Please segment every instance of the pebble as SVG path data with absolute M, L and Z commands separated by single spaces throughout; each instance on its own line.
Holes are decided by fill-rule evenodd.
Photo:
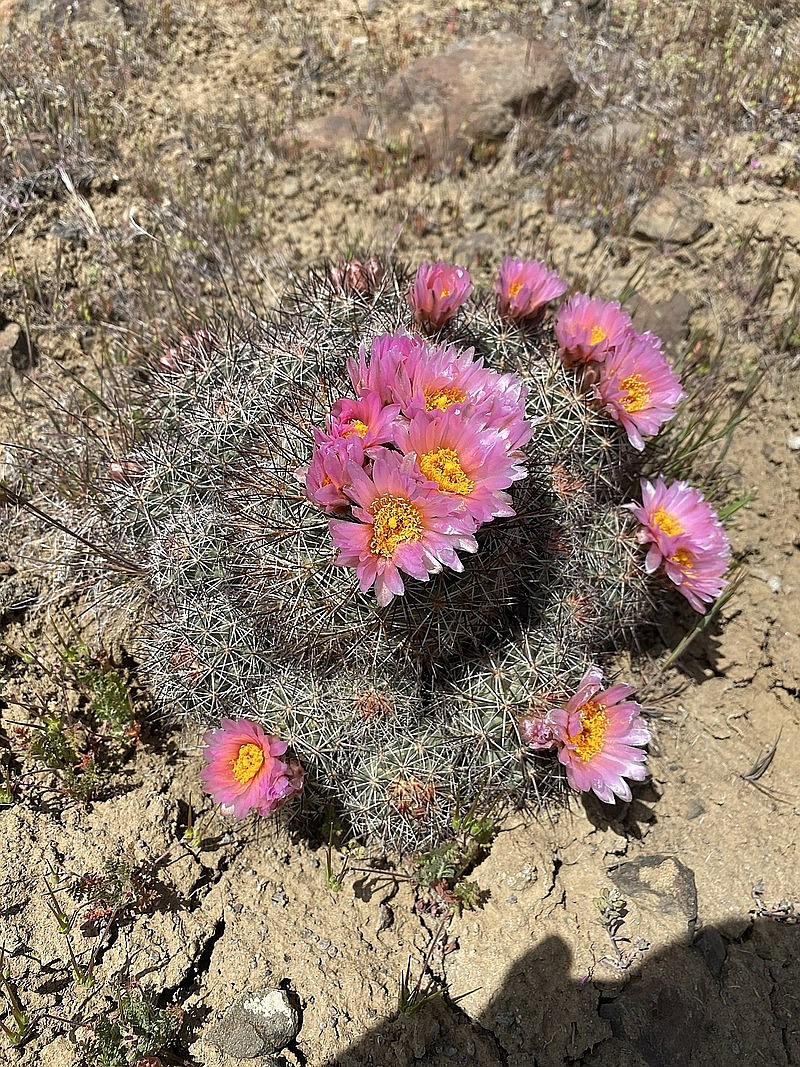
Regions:
M 299 1013 L 283 989 L 263 989 L 241 996 L 228 1010 L 223 1018 L 207 1035 L 209 1042 L 226 1054 L 238 1059 L 253 1059 L 278 1052 L 292 1042 L 299 1031 L 301 1023 Z
M 772 593 L 777 594 L 781 592 L 782 586 L 780 577 L 776 575 L 772 575 L 768 577 L 766 584 Z
M 800 451 L 800 434 L 791 434 L 787 439 L 787 445 L 790 451 Z

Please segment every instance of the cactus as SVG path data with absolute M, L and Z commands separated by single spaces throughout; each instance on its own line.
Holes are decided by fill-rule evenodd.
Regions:
M 106 456 L 105 473 L 94 486 L 95 517 L 80 520 L 115 558 L 132 560 L 143 575 L 125 575 L 130 592 L 148 586 L 151 610 L 139 647 L 155 700 L 167 717 L 214 725 L 224 716 L 246 716 L 287 741 L 306 770 L 306 805 L 335 811 L 354 837 L 396 850 L 420 852 L 447 837 L 457 813 L 476 804 L 543 802 L 564 784 L 559 764 L 525 743 L 519 723 L 564 702 L 591 663 L 627 644 L 650 615 L 658 578 L 646 572 L 635 519 L 620 506 L 635 497 L 645 461 L 628 444 L 624 429 L 591 401 L 585 368 L 564 366 L 551 324 L 541 315 L 516 321 L 500 314 L 494 294 L 478 294 L 430 332 L 427 342 L 475 351 L 489 369 L 523 379 L 534 435 L 524 449 L 526 474 L 510 488 L 514 514 L 487 522 L 476 531 L 478 551 L 464 560 L 463 574 L 444 569 L 424 581 L 407 580 L 405 593 L 381 608 L 372 593 L 361 594 L 353 571 L 338 565 L 326 515 L 306 494 L 301 474 L 311 459 L 314 430 L 324 427 L 336 399 L 353 394 L 345 363 L 381 335 L 416 330 L 407 298 L 412 276 L 402 267 L 382 267 L 360 272 L 324 269 L 292 279 L 279 307 L 269 319 L 222 322 L 163 351 L 139 381 L 134 444 Z

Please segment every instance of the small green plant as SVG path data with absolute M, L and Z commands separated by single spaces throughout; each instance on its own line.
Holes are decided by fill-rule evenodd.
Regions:
M 352 870 L 352 861 L 363 859 L 366 853 L 365 848 L 354 841 L 341 843 L 341 829 L 331 816 L 327 821 L 327 839 L 325 869 L 325 885 L 332 893 L 338 893 L 342 891 L 346 877 Z M 334 853 L 338 853 L 343 859 L 337 870 L 334 860 Z
M 620 931 L 627 915 L 627 902 L 617 888 L 604 888 L 594 902 L 599 914 L 599 922 L 609 936 L 614 952 L 613 956 L 604 956 L 600 961 L 621 972 L 628 971 L 635 962 L 640 959 L 650 946 L 646 939 L 640 939 L 631 944 L 629 938 L 620 936 Z M 624 952 L 621 945 L 630 943 L 630 947 Z
M 429 981 L 424 990 L 423 985 L 425 978 L 425 967 L 421 969 L 416 981 L 412 981 L 412 958 L 409 957 L 407 965 L 401 975 L 398 996 L 398 1012 L 403 1015 L 410 1016 L 415 1014 L 426 1004 L 442 995 L 443 989 L 435 988 Z
M 12 1047 L 18 1048 L 23 1045 L 31 1030 L 31 1025 L 21 1001 L 16 987 L 11 978 L 10 966 L 6 963 L 4 946 L 0 946 L 0 1002 L 11 1016 L 12 1025 L 0 1018 L 0 1029 Z
M 24 709 L 27 719 L 16 722 L 15 738 L 20 742 L 21 753 L 53 773 L 64 793 L 73 799 L 86 803 L 102 792 L 108 772 L 119 768 L 138 742 L 140 729 L 126 676 L 101 656 L 93 656 L 83 643 L 68 644 L 56 630 L 57 639 L 51 650 L 56 657 L 42 655 L 31 647 L 16 651 L 23 664 L 36 667 L 41 678 L 49 680 L 50 690 L 36 691 L 26 703 L 15 697 L 8 702 Z M 13 794 L 10 772 L 5 768 L 7 792 Z M 61 708 L 57 714 L 51 711 L 54 696 Z
M 69 651 L 77 681 L 87 694 L 90 714 L 98 733 L 119 742 L 135 742 L 139 735 L 139 724 L 136 720 L 129 686 L 125 675 L 108 663 L 96 660 L 83 645 Z
M 74 877 L 70 884 L 70 893 L 87 907 L 82 921 L 90 928 L 96 928 L 100 924 L 116 921 L 125 911 L 145 911 L 155 903 L 160 893 L 160 889 L 153 864 L 148 862 L 138 862 L 129 854 L 106 859 L 103 870 L 86 872 Z
M 77 917 L 77 910 L 70 915 L 63 909 L 56 894 L 64 888 L 60 886 L 53 887 L 45 876 L 43 880 L 46 894 L 46 903 L 58 926 L 59 931 L 64 937 L 69 958 L 73 981 L 80 986 L 90 986 L 94 984 L 93 970 L 94 970 L 95 955 L 93 951 L 87 964 L 80 963 L 73 943 L 72 934 Z
M 75 728 L 58 716 L 48 716 L 41 725 L 33 723 L 28 727 L 30 731 L 28 749 L 29 755 L 55 773 L 67 794 L 73 798 L 85 802 L 91 798 L 95 789 L 97 778 L 95 760 L 91 753 L 80 753 Z
M 627 914 L 627 903 L 619 890 L 615 888 L 610 889 L 604 888 L 594 902 L 599 914 L 599 922 L 613 939 L 622 925 Z
M 150 1057 L 159 1057 L 175 1039 L 180 1029 L 181 1017 L 179 1010 L 174 1008 L 159 1009 L 153 995 L 138 988 L 119 993 L 116 1008 L 108 1015 L 99 1017 L 81 1029 L 78 1035 L 84 1063 L 97 1067 L 135 1067 Z
M 413 879 L 418 886 L 434 889 L 447 906 L 460 915 L 463 910 L 472 910 L 483 905 L 488 894 L 475 882 L 466 879 L 466 875 L 486 856 L 497 832 L 496 822 L 489 816 L 476 816 L 474 806 L 465 816 L 455 815 L 452 821 L 453 839 L 419 857 L 415 862 Z

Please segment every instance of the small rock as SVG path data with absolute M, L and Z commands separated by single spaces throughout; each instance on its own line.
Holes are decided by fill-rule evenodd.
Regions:
M 655 302 L 648 301 L 640 294 L 634 294 L 627 304 L 634 318 L 637 329 L 653 332 L 661 339 L 667 351 L 675 355 L 681 355 L 689 335 L 689 321 L 694 307 L 683 293 L 675 292 L 667 299 Z
M 790 451 L 800 451 L 800 434 L 791 434 L 787 439 L 787 445 Z
M 239 1059 L 253 1059 L 279 1052 L 294 1040 L 301 1027 L 300 1015 L 285 991 L 281 989 L 266 989 L 242 995 L 228 1011 L 223 1018 L 207 1035 L 208 1042 L 224 1053 Z
M 727 946 L 721 935 L 714 927 L 709 927 L 701 932 L 695 942 L 695 947 L 699 950 L 712 974 L 719 980 L 722 976 L 722 972 L 727 955 Z
M 605 153 L 616 147 L 628 146 L 643 140 L 647 132 L 647 126 L 643 123 L 626 119 L 622 119 L 616 122 L 606 123 L 587 134 L 586 138 L 593 148 L 601 152 Z
M 375 930 L 376 934 L 380 933 L 385 930 L 390 928 L 394 922 L 394 915 L 391 907 L 386 902 L 380 903 L 379 915 L 376 923 Z
M 685 942 L 690 941 L 697 919 L 697 891 L 693 871 L 672 856 L 654 855 L 641 857 L 620 864 L 609 872 L 610 879 L 619 890 L 644 913 L 648 915 L 647 921 L 648 933 L 652 922 L 656 932 L 662 933 L 669 939 L 679 938 Z
M 772 575 L 768 577 L 766 584 L 769 590 L 774 594 L 779 594 L 782 589 L 782 583 L 780 577 L 777 575 Z
M 14 378 L 14 372 L 23 373 L 33 368 L 38 361 L 38 353 L 25 330 L 18 324 L 0 315 L 0 394 L 7 391 L 11 388 Z
M 467 155 L 475 149 L 484 158 L 486 146 L 503 140 L 521 115 L 541 114 L 546 117 L 576 89 L 576 83 L 558 48 L 545 42 L 528 40 L 514 33 L 493 33 L 482 37 L 468 39 L 437 55 L 422 57 L 389 79 L 377 96 L 374 122 L 354 100 L 331 113 L 299 124 L 291 138 L 312 149 L 352 151 L 353 145 L 373 136 L 387 148 L 405 145 L 417 156 L 436 158 Z
M 706 810 L 702 803 L 696 799 L 690 801 L 687 805 L 685 813 L 685 818 L 688 820 L 692 820 L 704 814 Z
M 708 231 L 711 225 L 696 202 L 682 192 L 672 189 L 667 189 L 658 194 L 641 209 L 633 221 L 632 235 L 645 240 L 666 242 L 681 245 L 691 244 Z
M 372 118 L 362 109 L 353 105 L 347 105 L 324 115 L 305 121 L 280 140 L 287 143 L 298 142 L 310 150 L 336 152 L 343 155 L 351 154 L 366 141 L 372 139 L 374 131 Z

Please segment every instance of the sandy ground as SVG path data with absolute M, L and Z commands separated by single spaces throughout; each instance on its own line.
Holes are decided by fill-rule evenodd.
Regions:
M 132 217 L 146 232 L 192 232 L 194 206 L 224 184 L 237 141 L 254 133 L 239 169 L 249 242 L 239 281 L 277 288 L 281 270 L 356 247 L 412 258 L 455 258 L 481 275 L 506 251 L 544 255 L 572 281 L 614 296 L 636 275 L 636 325 L 663 333 L 674 354 L 704 338 L 722 338 L 729 395 L 734 398 L 753 369 L 766 371 L 748 416 L 723 460 L 733 488 L 755 497 L 730 523 L 730 537 L 746 577 L 734 597 L 676 665 L 659 676 L 658 663 L 688 620 L 668 618 L 628 669 L 642 682 L 653 731 L 651 778 L 630 803 L 610 810 L 590 799 L 544 817 L 510 816 L 473 877 L 488 894 L 484 907 L 443 923 L 435 905 L 401 880 L 378 874 L 352 874 L 338 895 L 325 887 L 326 848 L 300 840 L 290 827 L 225 822 L 200 794 L 198 735 L 154 729 L 89 805 L 67 800 L 53 782 L 0 809 L 0 920 L 7 973 L 35 1025 L 23 1047 L 3 1049 L 11 1063 L 64 1067 L 81 1061 L 73 1029 L 106 1013 L 116 991 L 132 978 L 186 1012 L 181 1039 L 163 1063 L 232 1064 L 207 1039 L 208 1029 L 243 991 L 282 984 L 297 995 L 303 1026 L 284 1062 L 312 1067 L 382 1064 L 584 1065 L 800 1064 L 800 966 L 789 904 L 800 899 L 798 849 L 800 753 L 799 652 L 796 600 L 800 586 L 800 393 L 796 355 L 777 354 L 763 323 L 788 311 L 800 265 L 797 143 L 765 142 L 744 130 L 724 145 L 732 165 L 724 183 L 689 182 L 690 164 L 678 160 L 670 177 L 706 225 L 685 245 L 602 231 L 562 202 L 548 203 L 540 169 L 522 166 L 508 146 L 457 171 L 272 149 L 265 118 L 288 125 L 327 112 L 358 91 L 368 100 L 383 71 L 485 30 L 520 26 L 512 5 L 469 4 L 435 16 L 418 5 L 208 6 L 165 27 L 170 46 L 126 88 L 124 132 L 84 196 L 96 225 L 70 244 L 55 227 L 81 213 L 65 191 L 40 196 L 5 240 L 14 260 L 2 282 L 6 319 L 24 322 L 18 277 L 35 275 L 60 294 L 57 308 L 34 303 L 28 329 L 40 352 L 32 377 L 68 388 L 71 374 L 89 373 L 103 349 L 103 330 L 79 311 L 88 286 L 99 303 L 142 288 Z M 162 858 L 152 907 L 122 913 L 105 941 L 85 926 L 70 934 L 80 960 L 96 955 L 95 985 L 75 983 L 64 938 L 46 900 L 45 875 L 99 869 L 109 854 Z M 0 710 L 0 739 L 13 749 L 15 723 L 35 694 L 57 702 L 67 690 L 15 653 L 31 641 L 52 659 L 53 629 L 76 605 L 36 606 L 25 561 L 10 559 L 3 601 L 5 690 Z M 414 979 L 425 965 L 448 991 L 408 1016 L 396 1014 L 399 982 L 410 957 Z M 597 896 L 616 887 L 628 903 L 616 948 L 598 920 Z M 753 316 L 752 277 L 781 247 L 774 287 Z M 86 14 L 96 39 L 122 17 L 112 8 Z M 13 391 L 34 408 L 41 400 L 14 369 Z M 194 844 L 179 841 L 190 809 L 202 830 Z M 548 22 L 537 7 L 533 25 L 551 36 L 570 31 Z M 759 777 L 751 771 L 773 746 L 774 757 Z M 140 170 L 156 162 L 148 198 Z M 6 403 L 6 437 L 20 424 Z M 197 301 L 215 290 L 195 278 Z

